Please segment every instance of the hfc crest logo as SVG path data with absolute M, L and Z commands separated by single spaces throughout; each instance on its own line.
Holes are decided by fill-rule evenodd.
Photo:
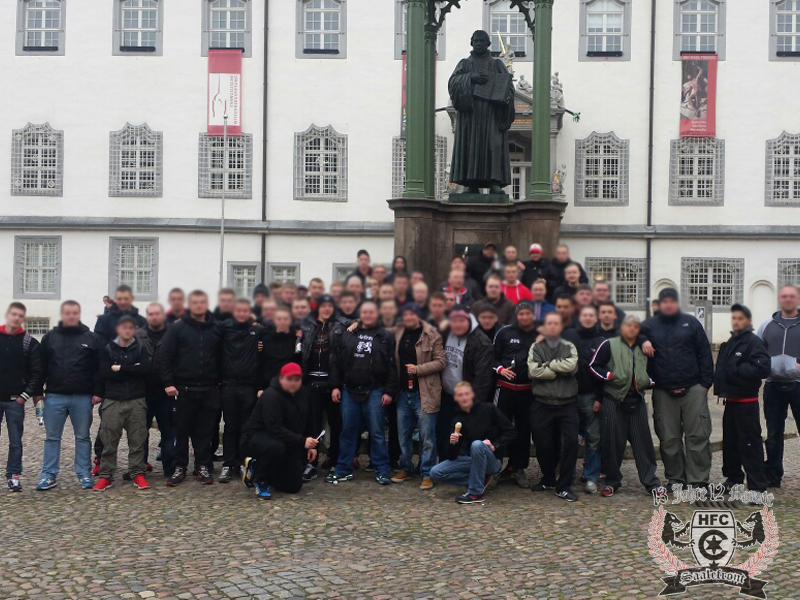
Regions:
M 666 585 L 659 595 L 683 594 L 687 587 L 706 584 L 720 584 L 739 587 L 739 594 L 755 598 L 767 598 L 764 588 L 769 582 L 754 578 L 768 567 L 777 551 L 779 542 L 777 526 L 773 512 L 766 506 L 760 511 L 753 512 L 743 521 L 738 521 L 731 510 L 695 510 L 690 521 L 684 523 L 674 514 L 660 506 L 655 512 L 649 527 L 648 548 L 658 566 L 670 576 L 662 579 Z M 751 548 L 759 545 L 758 550 L 743 563 L 729 567 L 737 550 Z M 670 548 L 681 549 L 690 549 L 698 567 L 686 564 L 672 552 Z

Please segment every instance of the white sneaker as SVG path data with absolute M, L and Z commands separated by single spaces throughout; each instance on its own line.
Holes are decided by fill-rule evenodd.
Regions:
M 588 494 L 593 494 L 597 493 L 598 489 L 598 488 L 596 483 L 590 480 L 588 480 L 585 485 L 585 492 Z

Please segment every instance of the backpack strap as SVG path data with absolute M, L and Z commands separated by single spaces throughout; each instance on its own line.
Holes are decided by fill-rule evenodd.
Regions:
M 25 352 L 26 356 L 30 349 L 31 344 L 33 339 L 31 335 L 27 332 L 25 332 L 23 338 L 23 342 L 22 342 L 24 354 Z

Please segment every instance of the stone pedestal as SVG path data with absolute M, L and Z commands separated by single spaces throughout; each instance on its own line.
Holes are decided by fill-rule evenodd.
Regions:
M 527 250 L 530 244 L 536 242 L 542 245 L 546 256 L 552 255 L 558 242 L 560 224 L 566 205 L 565 201 L 557 199 L 549 201 L 519 201 L 502 204 L 494 203 L 453 203 L 427 199 L 395 198 L 388 201 L 390 208 L 395 212 L 395 253 L 406 257 L 412 267 L 422 271 L 430 285 L 436 286 L 447 278 L 451 259 L 455 254 L 455 246 L 461 244 L 482 248 L 485 243 L 493 242 L 501 254 L 504 246 L 513 245 L 517 247 L 522 258 L 527 260 Z

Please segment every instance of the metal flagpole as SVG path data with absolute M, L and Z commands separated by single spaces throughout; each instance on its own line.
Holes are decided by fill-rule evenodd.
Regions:
M 225 233 L 225 205 L 227 182 L 228 156 L 228 136 L 227 132 L 228 120 L 227 112 L 223 117 L 224 121 L 223 128 L 223 156 L 222 179 L 221 208 L 220 245 L 219 285 L 219 289 L 222 289 L 223 285 L 224 259 Z

